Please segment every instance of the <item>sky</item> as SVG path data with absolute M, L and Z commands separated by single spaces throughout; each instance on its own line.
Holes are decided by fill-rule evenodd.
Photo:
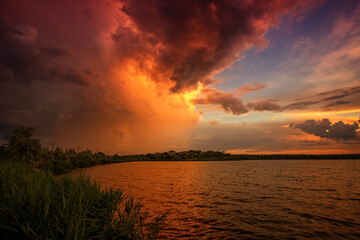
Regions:
M 0 136 L 4 136 L 19 126 L 29 126 L 35 129 L 36 136 L 41 138 L 43 145 L 120 154 L 134 154 L 174 150 L 182 151 L 191 149 L 225 151 L 231 153 L 260 154 L 316 154 L 359 153 L 360 145 L 360 2 L 355 0 L 275 0 L 271 1 L 199 0 L 150 0 L 84 0 L 72 1 L 15 0 L 0 2 Z

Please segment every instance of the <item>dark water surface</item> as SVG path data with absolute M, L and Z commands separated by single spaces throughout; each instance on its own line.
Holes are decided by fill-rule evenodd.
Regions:
M 106 187 L 121 188 L 138 198 L 142 198 L 146 209 L 152 214 L 160 214 L 170 210 L 169 221 L 170 225 L 160 237 L 166 239 L 272 239 L 360 239 L 360 160 L 251 160 L 242 161 L 180 162 L 136 162 L 105 165 L 86 169 L 86 173 Z

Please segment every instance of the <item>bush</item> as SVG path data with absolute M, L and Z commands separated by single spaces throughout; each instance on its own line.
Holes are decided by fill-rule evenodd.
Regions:
M 57 175 L 63 174 L 69 172 L 73 167 L 70 161 L 66 160 L 55 160 L 50 162 L 49 170 L 54 174 Z
M 8 143 L 8 150 L 14 160 L 18 161 L 29 162 L 40 159 L 42 146 L 41 146 L 39 138 L 34 138 L 33 135 L 34 131 L 33 128 L 27 127 L 19 127 L 14 129 L 12 134 L 5 136 L 5 139 Z
M 82 175 L 76 178 L 65 176 L 56 178 L 49 172 L 38 170 L 32 170 L 18 163 L 0 162 L 0 239 L 154 239 L 163 225 L 164 216 L 149 221 L 146 213 L 141 213 L 141 204 L 132 198 L 125 195 L 122 191 L 113 189 L 101 190 L 100 186 Z

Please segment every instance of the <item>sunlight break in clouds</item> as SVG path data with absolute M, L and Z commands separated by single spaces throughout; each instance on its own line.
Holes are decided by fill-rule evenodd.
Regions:
M 61 2 L 16 0 L 2 3 L 0 23 L 0 82 L 1 86 L 0 119 L 2 134 L 19 125 L 32 125 L 45 141 L 55 141 L 58 146 L 126 153 L 140 153 L 170 150 L 184 150 L 196 147 L 203 149 L 213 148 L 219 133 L 205 139 L 199 139 L 197 134 L 205 121 L 207 128 L 247 128 L 251 132 L 261 134 L 251 124 L 264 119 L 261 132 L 271 139 L 269 127 L 267 119 L 278 121 L 290 111 L 295 117 L 301 107 L 311 107 L 321 103 L 329 109 L 355 105 L 356 92 L 349 98 L 338 98 L 331 101 L 324 99 L 333 96 L 313 96 L 330 89 L 309 91 L 308 95 L 314 100 L 306 102 L 301 99 L 292 98 L 283 100 L 280 96 L 269 94 L 279 82 L 278 78 L 258 79 L 246 82 L 240 74 L 235 86 L 222 87 L 229 80 L 216 75 L 232 68 L 237 61 L 246 62 L 246 57 L 255 48 L 260 59 L 268 51 L 272 51 L 273 46 L 268 37 L 271 32 L 282 28 L 282 18 L 295 25 L 304 21 L 325 1 L 289 1 L 285 0 L 269 1 L 166 1 L 156 0 L 114 1 L 86 0 L 74 1 L 66 0 Z M 354 17 L 344 17 L 333 27 L 334 49 L 323 57 L 318 52 L 314 59 L 321 59 L 310 74 L 326 81 L 345 77 L 344 86 L 334 87 L 330 90 L 346 90 L 356 87 L 352 80 L 357 76 L 357 71 L 351 71 L 337 59 L 344 58 L 350 67 L 358 57 L 355 40 L 359 34 L 355 31 L 358 20 Z M 232 126 L 225 124 L 228 118 L 248 124 Z M 333 78 L 323 74 L 335 63 Z M 224 136 L 224 140 L 232 150 L 237 147 Z M 277 123 L 280 129 L 289 130 L 280 127 L 290 122 Z M 269 64 L 277 59 L 275 54 L 272 59 L 267 60 Z M 275 142 L 282 137 L 272 136 Z M 251 144 L 265 144 L 264 140 Z M 223 148 L 228 148 L 222 143 L 218 143 Z M 342 39 L 345 34 L 348 42 Z M 323 38 L 323 42 L 331 41 Z

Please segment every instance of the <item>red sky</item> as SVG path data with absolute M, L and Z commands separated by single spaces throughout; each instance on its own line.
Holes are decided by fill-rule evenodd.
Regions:
M 353 1 L 289 1 L 285 0 L 263 1 L 143 1 L 91 0 L 69 1 L 14 0 L 1 3 L 0 14 L 0 135 L 6 134 L 18 125 L 32 126 L 45 145 L 54 142 L 57 146 L 96 150 L 121 154 L 194 149 L 250 153 L 347 153 L 358 152 L 359 146 L 360 86 L 359 81 L 360 43 L 360 5 Z

